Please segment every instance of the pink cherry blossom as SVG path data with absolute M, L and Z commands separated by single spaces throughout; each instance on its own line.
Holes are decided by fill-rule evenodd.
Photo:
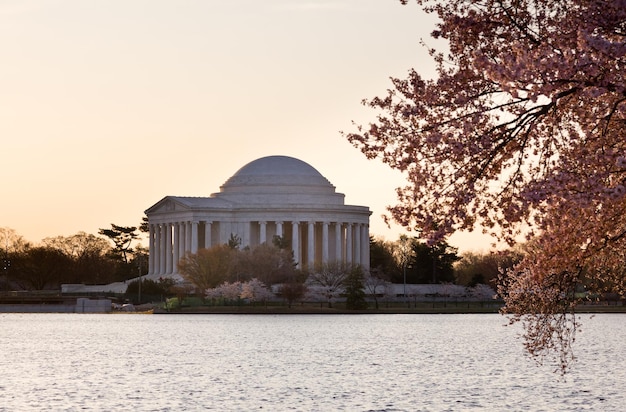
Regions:
M 570 345 L 578 324 L 573 314 L 575 291 L 625 293 L 624 270 L 626 243 L 626 159 L 626 0 L 455 0 L 443 1 L 417 0 L 419 5 L 440 18 L 433 37 L 448 41 L 448 52 L 429 50 L 437 66 L 438 77 L 427 80 L 411 69 L 405 79 L 391 78 L 393 87 L 385 96 L 363 101 L 376 112 L 376 118 L 370 125 L 360 125 L 345 137 L 370 159 L 378 159 L 407 175 L 407 185 L 397 189 L 398 203 L 388 208 L 390 218 L 434 242 L 457 230 L 472 230 L 477 225 L 512 245 L 525 229 L 532 240 L 526 258 L 502 280 L 507 312 L 526 325 L 527 350 L 540 357 L 556 349 L 564 369 L 571 359 Z

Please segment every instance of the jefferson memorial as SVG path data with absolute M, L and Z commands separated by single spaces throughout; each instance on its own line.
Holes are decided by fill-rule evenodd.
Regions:
M 365 269 L 369 269 L 369 217 L 371 213 L 367 206 L 344 205 L 344 194 L 335 192 L 335 187 L 312 166 L 298 159 L 285 156 L 269 156 L 252 161 L 241 168 L 220 187 L 220 191 L 207 197 L 189 197 L 167 196 L 145 211 L 149 224 L 149 275 L 177 274 L 177 263 L 186 253 L 196 253 L 199 248 L 207 248 L 219 244 L 227 243 L 232 236 L 237 236 L 241 241 L 241 247 L 254 247 L 266 242 L 271 243 L 274 236 L 282 236 L 292 248 L 296 265 L 302 269 L 312 269 L 316 264 L 337 261 L 359 264 Z

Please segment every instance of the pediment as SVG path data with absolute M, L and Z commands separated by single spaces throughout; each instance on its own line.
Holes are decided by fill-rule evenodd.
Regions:
M 179 201 L 174 198 L 168 196 L 163 199 L 145 211 L 146 214 L 165 213 L 169 213 L 179 211 L 185 211 L 190 209 L 190 207 Z

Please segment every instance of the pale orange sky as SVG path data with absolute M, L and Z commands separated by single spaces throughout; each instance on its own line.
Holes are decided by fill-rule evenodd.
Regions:
M 0 227 L 10 227 L 35 244 L 45 237 L 97 231 L 113 223 L 127 226 L 139 224 L 145 210 L 166 195 L 209 196 L 243 165 L 257 158 L 273 154 L 293 156 L 311 164 L 345 195 L 347 204 L 365 205 L 371 208 L 370 233 L 394 240 L 404 229 L 397 227 L 387 228 L 381 217 L 387 205 L 395 203 L 395 188 L 404 184 L 403 177 L 378 161 L 369 161 L 338 133 L 355 130 L 350 121 L 365 123 L 376 114 L 360 105 L 361 99 L 383 94 L 390 85 L 389 76 L 404 76 L 412 66 L 427 76 L 433 76 L 433 64 L 420 43 L 420 38 L 427 40 L 435 22 L 415 5 L 403 6 L 391 0 L 249 0 L 245 1 L 177 0 L 0 0 L 0 103 L 1 179 Z M 449 242 L 463 251 L 488 249 L 489 239 L 475 235 L 454 235 Z

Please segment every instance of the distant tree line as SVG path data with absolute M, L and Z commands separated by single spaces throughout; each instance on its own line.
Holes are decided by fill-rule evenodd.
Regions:
M 82 232 L 69 236 L 57 236 L 43 239 L 40 244 L 31 244 L 11 228 L 0 228 L 2 265 L 0 273 L 0 291 L 19 290 L 28 291 L 59 290 L 61 284 L 106 284 L 131 279 L 147 272 L 148 250 L 135 242 L 140 235 L 141 227 L 112 225 L 111 228 L 100 229 L 99 236 Z
M 513 267 L 521 258 L 522 252 L 515 250 L 508 250 L 488 253 L 468 252 L 459 255 L 458 249 L 443 241 L 431 246 L 415 237 L 410 238 L 402 234 L 396 242 L 373 237 L 370 238 L 370 271 L 375 274 L 393 283 L 404 283 L 405 279 L 407 284 L 427 284 L 450 283 L 471 287 L 481 284 L 489 285 L 496 290 L 498 278 L 500 273 Z
M 110 228 L 101 228 L 97 235 L 80 232 L 73 235 L 46 238 L 38 245 L 30 243 L 12 229 L 0 227 L 0 240 L 4 240 L 0 278 L 0 290 L 55 290 L 65 283 L 104 284 L 135 278 L 147 272 L 148 250 L 135 242 L 142 232 L 147 231 L 146 217 L 138 227 L 112 224 Z M 457 250 L 443 241 L 431 247 L 418 239 L 401 236 L 396 242 L 370 237 L 371 275 L 387 282 L 415 284 L 432 283 L 455 283 L 468 286 L 484 283 L 494 287 L 500 269 L 511 267 L 519 258 L 521 253 L 503 252 L 496 254 L 484 254 L 469 253 L 459 256 Z M 286 296 L 302 294 L 302 286 L 309 278 L 321 281 L 320 276 L 312 276 L 297 269 L 290 248 L 282 238 L 276 236 L 270 244 L 264 244 L 254 248 L 240 248 L 241 241 L 234 235 L 228 242 L 183 258 L 179 264 L 179 270 L 186 274 L 186 278 L 200 290 L 216 287 L 225 282 L 244 282 L 255 278 L 267 285 L 281 284 Z M 325 267 L 319 266 L 310 272 L 336 272 L 346 276 L 352 269 L 348 267 L 340 267 L 331 263 Z

